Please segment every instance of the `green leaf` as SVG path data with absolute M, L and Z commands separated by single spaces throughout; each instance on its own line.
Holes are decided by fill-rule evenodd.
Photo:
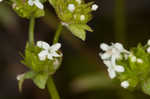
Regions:
M 79 38 L 83 40 L 85 40 L 86 36 L 86 34 L 85 30 L 81 27 L 80 28 L 80 24 L 72 24 L 68 26 L 69 29 L 73 34 L 74 35 Z
M 18 78 L 20 78 L 18 86 L 19 86 L 19 90 L 21 93 L 22 89 L 22 86 L 25 79 L 32 79 L 35 75 L 35 73 L 31 71 L 28 72 L 24 74 L 19 75 L 20 77 Z
M 34 77 L 33 81 L 40 89 L 45 89 L 45 86 L 48 78 L 48 74 L 44 73 L 40 74 L 37 74 L 35 78 Z
M 150 95 L 150 79 L 148 79 L 148 80 L 143 82 L 142 87 L 143 92 L 146 94 Z

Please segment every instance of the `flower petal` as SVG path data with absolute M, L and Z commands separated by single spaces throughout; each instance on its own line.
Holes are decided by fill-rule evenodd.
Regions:
M 100 48 L 104 51 L 106 51 L 110 48 L 109 45 L 108 45 L 104 43 L 102 43 L 101 45 L 100 43 Z
M 41 51 L 38 55 L 40 60 L 43 61 L 45 60 L 47 55 L 48 55 L 48 51 L 46 50 Z
M 108 61 L 104 61 L 104 63 L 108 68 L 112 66 L 111 62 L 107 60 Z
M 112 68 L 108 68 L 108 73 L 110 78 L 112 79 L 116 77 L 116 73 Z
M 123 66 L 117 65 L 116 67 L 115 65 L 115 70 L 118 72 L 124 72 L 125 70 Z
M 115 43 L 114 46 L 116 48 L 121 52 L 124 50 L 123 45 L 120 43 Z
M 48 58 L 49 60 L 53 60 L 53 58 L 52 54 L 48 54 Z
M 59 43 L 57 43 L 53 45 L 48 49 L 51 50 L 53 52 L 58 50 L 59 48 L 60 50 L 61 44 Z
M 50 47 L 48 43 L 42 41 L 38 41 L 36 45 L 41 48 L 45 49 L 46 50 Z
M 100 53 L 99 52 L 99 56 L 104 60 L 107 59 L 111 57 L 111 55 L 107 53 L 102 53 L 104 54 Z
M 129 86 L 129 82 L 128 81 L 125 81 L 121 82 L 121 87 L 126 88 L 130 87 Z
M 33 6 L 34 3 L 33 0 L 28 0 L 28 4 L 31 6 Z
M 42 3 L 38 0 L 35 0 L 34 3 L 38 8 L 43 9 L 44 7 Z

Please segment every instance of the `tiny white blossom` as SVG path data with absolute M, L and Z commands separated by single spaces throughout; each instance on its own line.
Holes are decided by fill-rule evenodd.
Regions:
M 38 0 L 28 0 L 28 4 L 31 6 L 36 5 L 38 8 L 43 9 L 44 7 L 42 3 Z
M 17 75 L 16 79 L 19 81 L 20 80 L 22 80 L 20 79 L 24 77 L 24 73 L 22 74 Z
M 81 0 L 77 0 L 75 1 L 79 3 L 77 4 L 81 4 L 82 1 Z
M 104 60 L 104 64 L 109 68 L 107 70 L 110 78 L 112 79 L 116 77 L 116 72 L 124 72 L 124 67 L 122 66 L 111 63 L 111 61 L 107 61 L 109 60 L 105 61 Z
M 75 9 L 75 5 L 73 4 L 69 4 L 68 6 L 68 10 L 71 12 L 73 12 Z
M 94 11 L 96 11 L 98 9 L 98 5 L 97 4 L 93 4 L 91 9 Z
M 131 60 L 132 62 L 136 62 L 137 60 L 136 56 L 131 56 Z
M 137 61 L 139 63 L 143 63 L 143 60 L 138 58 Z
M 121 87 L 126 88 L 130 87 L 129 86 L 129 82 L 128 81 L 125 81 L 121 82 Z
M 53 60 L 53 57 L 61 57 L 61 55 L 59 55 L 56 51 L 60 49 L 61 45 L 60 43 L 57 43 L 51 46 L 49 46 L 49 44 L 45 42 L 41 41 L 38 41 L 37 44 L 37 46 L 43 49 L 38 55 L 40 60 L 43 61 L 47 58 L 51 60 Z
M 81 21 L 85 20 L 85 15 L 81 15 L 80 18 Z
M 148 47 L 147 50 L 148 53 L 150 53 L 150 47 Z
M 116 60 L 120 58 L 121 58 L 121 53 L 123 53 L 128 56 L 129 54 L 129 52 L 123 48 L 122 44 L 118 43 L 113 44 L 110 46 L 104 43 L 102 43 L 101 45 L 100 43 L 100 48 L 104 51 L 106 52 L 102 53 L 99 54 L 102 59 L 104 62 L 104 63 L 108 68 L 107 70 L 109 74 L 109 77 L 112 79 L 116 77 L 116 72 L 124 72 L 125 70 L 123 66 L 117 65 Z
M 150 47 L 150 40 L 148 40 L 147 45 L 149 45 Z

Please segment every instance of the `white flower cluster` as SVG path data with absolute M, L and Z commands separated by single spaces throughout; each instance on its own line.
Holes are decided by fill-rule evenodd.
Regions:
M 120 72 L 124 72 L 125 70 L 123 66 L 117 65 L 116 60 L 122 58 L 122 55 L 120 54 L 123 54 L 127 56 L 128 57 L 130 52 L 129 52 L 125 49 L 124 48 L 122 45 L 123 44 L 117 43 L 112 43 L 112 45 L 110 46 L 104 43 L 103 42 L 100 46 L 100 47 L 104 52 L 105 53 L 101 53 L 99 54 L 102 59 L 104 63 L 107 67 L 108 68 L 107 70 L 110 78 L 112 79 L 116 77 L 118 75 L 115 73 Z M 120 85 L 125 88 L 127 87 L 127 86 L 126 82 L 125 85 L 122 81 L 123 84 Z M 129 84 L 128 85 L 129 87 Z
M 139 58 L 138 58 L 131 53 L 129 56 L 132 62 L 142 63 L 141 64 L 143 63 L 143 60 Z
M 48 43 L 42 41 L 38 41 L 37 44 L 37 46 L 43 49 L 38 55 L 40 60 L 42 61 L 46 60 L 47 57 L 49 60 L 53 60 L 54 57 L 60 57 L 63 55 L 60 55 L 56 52 L 59 50 L 61 46 L 61 45 L 62 44 L 58 43 L 55 44 L 51 46 L 50 47 Z
M 147 48 L 147 52 L 150 53 L 150 44 L 150 40 L 148 40 L 147 44 L 149 47 Z
M 76 8 L 74 4 L 72 3 L 73 4 L 68 4 L 68 9 L 70 12 L 74 12 L 74 11 Z M 93 4 L 91 9 L 94 11 L 96 11 L 98 9 L 98 5 L 94 4 Z M 85 15 L 82 14 L 80 17 L 80 20 L 83 21 L 85 20 Z M 77 4 L 81 4 L 83 2 L 81 0 L 77 0 L 75 1 L 79 3 Z
M 28 4 L 31 6 L 36 5 L 38 8 L 43 9 L 44 7 L 42 3 L 38 0 L 28 0 Z

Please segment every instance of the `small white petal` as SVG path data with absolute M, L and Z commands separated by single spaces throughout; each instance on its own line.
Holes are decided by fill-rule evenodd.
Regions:
M 85 16 L 83 15 L 81 15 L 80 18 L 81 21 L 85 20 Z
M 121 82 L 121 87 L 126 88 L 130 87 L 129 86 L 129 82 L 128 81 L 125 81 Z
M 52 54 L 48 54 L 48 59 L 53 60 L 53 58 Z
M 114 46 L 121 51 L 125 50 L 124 49 L 122 44 L 120 43 L 115 43 Z
M 116 77 L 116 73 L 112 68 L 108 68 L 108 73 L 110 78 L 112 79 Z
M 61 44 L 59 43 L 57 43 L 53 45 L 48 49 L 53 52 L 58 50 L 59 48 L 60 50 Z
M 102 43 L 101 45 L 100 43 L 100 48 L 104 51 L 106 51 L 110 48 L 109 45 L 108 45 L 104 43 Z
M 69 4 L 68 6 L 68 10 L 71 12 L 73 12 L 75 9 L 75 5 L 73 4 Z
M 138 58 L 137 61 L 139 63 L 143 63 L 143 60 Z
M 18 81 L 22 79 L 24 76 L 24 72 L 23 74 L 19 74 L 16 78 Z
M 150 47 L 148 47 L 147 50 L 148 53 L 150 53 Z
M 28 4 L 31 6 L 33 6 L 34 3 L 33 0 L 28 0 Z
M 34 3 L 38 8 L 43 9 L 44 7 L 42 3 L 38 0 L 35 0 Z
M 104 60 L 110 58 L 111 55 L 107 53 L 102 53 L 104 54 L 100 53 L 99 56 Z
M 148 40 L 147 45 L 149 45 L 150 47 L 150 40 Z
M 77 0 L 75 1 L 79 3 L 77 4 L 81 4 L 82 1 L 81 0 Z
M 46 50 L 50 47 L 48 43 L 42 41 L 38 41 L 36 45 L 41 48 L 45 49 Z
M 97 4 L 93 4 L 91 9 L 94 11 L 96 11 L 98 9 L 98 5 Z
M 116 67 L 115 65 L 115 70 L 118 72 L 124 72 L 125 70 L 123 66 L 121 66 L 117 65 Z
M 41 51 L 38 55 L 40 60 L 43 61 L 45 60 L 48 54 L 48 51 L 46 50 Z
M 111 62 L 109 61 L 103 61 L 104 63 L 108 68 L 112 66 Z

